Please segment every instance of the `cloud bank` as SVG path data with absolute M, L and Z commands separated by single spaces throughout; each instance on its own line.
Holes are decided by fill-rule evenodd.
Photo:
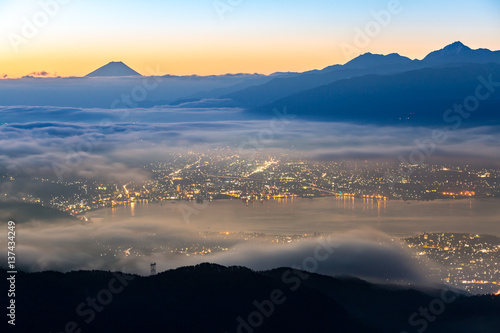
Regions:
M 301 121 L 290 119 L 278 124 L 272 114 L 267 120 L 241 120 L 241 110 L 232 108 L 219 109 L 159 107 L 147 109 L 94 109 L 39 107 L 2 107 L 0 113 L 0 170 L 13 170 L 30 175 L 54 176 L 53 163 L 70 166 L 71 171 L 66 175 L 86 178 L 99 177 L 109 180 L 124 179 L 143 179 L 148 176 L 135 167 L 152 161 L 161 160 L 169 152 L 183 152 L 190 150 L 203 152 L 218 147 L 231 147 L 242 154 L 284 152 L 312 159 L 333 159 L 350 158 L 363 159 L 380 158 L 396 160 L 400 154 L 405 157 L 421 143 L 432 137 L 432 129 L 423 127 L 399 127 Z M 448 132 L 446 140 L 442 143 L 436 144 L 435 149 L 425 162 L 436 160 L 477 162 L 499 167 L 498 157 L 500 152 L 500 128 L 495 126 L 473 127 Z
M 257 270 L 266 270 L 281 267 L 292 267 L 321 274 L 354 276 L 376 282 L 405 282 L 421 284 L 429 282 L 419 270 L 419 265 L 403 248 L 399 242 L 391 240 L 386 234 L 373 230 L 361 230 L 338 233 L 328 237 L 306 239 L 286 244 L 277 245 L 257 240 L 248 240 L 244 234 L 235 234 L 229 237 L 220 237 L 216 234 L 200 234 L 195 227 L 180 223 L 174 216 L 162 217 L 150 215 L 131 218 L 96 220 L 91 223 L 78 223 L 61 220 L 54 222 L 33 220 L 23 224 L 16 250 L 20 259 L 18 263 L 19 268 L 26 271 L 54 270 L 65 271 L 84 269 L 118 270 L 147 275 L 150 262 L 156 262 L 160 271 L 205 262 L 211 262 L 226 265 L 241 265 Z M 171 248 L 181 249 L 194 244 L 208 247 L 221 246 L 229 250 L 210 255 L 199 256 L 171 253 Z M 4 244 L 6 240 L 1 240 L 0 244 Z

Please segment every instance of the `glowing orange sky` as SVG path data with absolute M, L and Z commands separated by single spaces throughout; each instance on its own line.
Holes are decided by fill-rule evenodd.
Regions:
M 154 54 L 143 54 L 137 50 L 110 50 L 103 54 L 91 52 L 65 53 L 40 52 L 26 53 L 13 57 L 0 56 L 0 76 L 7 74 L 9 78 L 24 76 L 34 71 L 46 71 L 52 75 L 69 76 L 83 76 L 111 61 L 122 61 L 145 76 L 151 74 L 148 69 L 154 70 L 159 69 L 159 74 L 187 75 L 194 74 L 203 75 L 245 72 L 250 73 L 256 72 L 266 74 L 279 71 L 304 71 L 314 69 L 320 69 L 330 65 L 344 63 L 351 59 L 346 59 L 338 47 L 333 46 L 325 47 L 310 45 L 301 48 L 293 45 L 288 45 L 280 49 L 272 48 L 252 52 L 244 49 L 223 51 L 219 48 L 211 49 L 198 49 L 180 50 L 176 52 L 161 50 Z M 444 47 L 446 43 L 439 42 L 425 45 L 377 45 L 365 51 L 386 54 L 396 52 L 411 58 L 422 58 L 430 51 Z M 480 43 L 463 43 L 473 48 L 480 47 Z
M 187 75 L 193 74 L 204 75 L 246 72 L 267 74 L 279 71 L 304 71 L 347 62 L 355 56 L 345 56 L 340 47 L 342 43 L 354 44 L 355 30 L 374 20 L 371 13 L 387 10 L 387 0 L 373 0 L 355 4 L 343 1 L 318 1 L 313 4 L 278 1 L 272 2 L 258 0 L 233 8 L 224 20 L 220 20 L 210 1 L 193 0 L 188 3 L 150 0 L 139 3 L 127 0 L 103 2 L 90 0 L 83 2 L 72 2 L 59 8 L 57 13 L 31 38 L 16 51 L 6 37 L 0 40 L 0 78 L 7 74 L 9 78 L 21 77 L 30 73 L 44 71 L 62 76 L 82 76 L 112 61 L 122 61 L 143 75 L 149 75 L 147 68 L 160 68 L 160 74 Z M 386 54 L 396 52 L 407 57 L 420 59 L 430 52 L 458 40 L 473 48 L 500 49 L 500 3 L 496 0 L 481 0 L 471 3 L 461 0 L 444 0 L 438 4 L 429 0 L 408 2 L 401 0 L 401 13 L 391 17 L 391 22 L 370 40 L 369 44 L 360 48 L 359 53 L 369 52 Z M 30 20 L 41 10 L 36 0 L 0 2 L 0 29 L 8 33 L 21 34 L 24 19 Z

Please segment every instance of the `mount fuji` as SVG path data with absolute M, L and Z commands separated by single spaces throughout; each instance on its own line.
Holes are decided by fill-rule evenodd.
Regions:
M 86 75 L 86 77 L 111 77 L 132 76 L 143 76 L 122 62 L 119 62 L 111 62 Z

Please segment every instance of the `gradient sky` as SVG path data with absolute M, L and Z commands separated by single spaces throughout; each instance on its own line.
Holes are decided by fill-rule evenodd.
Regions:
M 0 0 L 0 77 L 19 77 L 34 72 L 47 71 L 50 75 L 83 76 L 110 61 L 122 61 L 143 74 L 148 75 L 147 67 L 160 69 L 160 74 L 199 75 L 247 72 L 269 73 L 279 71 L 303 71 L 346 62 L 355 55 L 346 56 L 339 47 L 342 43 L 354 46 L 355 28 L 364 29 L 367 23 L 374 20 L 370 13 L 388 8 L 389 0 L 352 1 L 320 0 L 303 1 L 293 0 L 242 0 L 221 18 L 214 6 L 215 0 L 147 0 L 143 1 L 119 0 L 98 1 L 94 0 Z M 500 49 L 500 0 L 465 1 L 461 0 L 400 0 L 403 12 L 392 16 L 390 24 L 369 40 L 369 45 L 358 48 L 360 52 L 387 53 L 397 52 L 411 58 L 422 58 L 428 53 L 458 40 L 473 48 Z M 16 51 L 9 40 L 16 36 L 23 37 L 22 28 L 28 22 L 33 22 L 37 16 L 41 26 L 35 34 L 26 38 Z M 56 3 L 60 1 L 67 4 L 60 4 L 54 15 L 44 22 L 40 3 Z M 239 1 L 220 0 L 219 4 Z

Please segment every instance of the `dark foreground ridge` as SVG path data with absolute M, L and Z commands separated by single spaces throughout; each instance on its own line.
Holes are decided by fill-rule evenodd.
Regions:
M 390 332 L 488 333 L 500 332 L 500 296 L 464 296 L 446 288 L 425 291 L 375 285 L 353 278 L 335 278 L 284 268 L 258 273 L 243 267 L 228 267 L 212 264 L 202 264 L 168 271 L 154 276 L 145 277 L 100 271 L 18 273 L 16 280 L 16 327 L 10 327 L 12 332 L 135 332 L 338 332 Z

